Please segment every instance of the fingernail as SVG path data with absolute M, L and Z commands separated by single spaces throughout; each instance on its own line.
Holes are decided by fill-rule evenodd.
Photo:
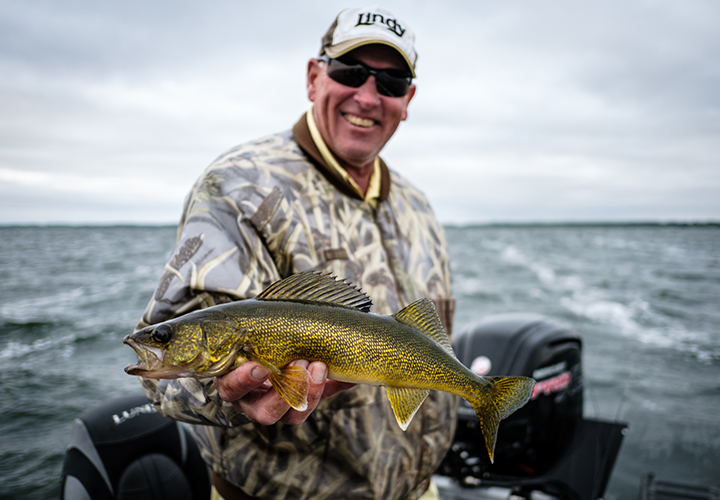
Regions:
M 326 366 L 323 364 L 314 365 L 311 374 L 313 381 L 317 383 L 321 383 L 325 381 L 327 370 Z
M 252 377 L 256 380 L 262 380 L 268 377 L 271 371 L 261 366 L 256 366 L 252 371 L 251 373 Z

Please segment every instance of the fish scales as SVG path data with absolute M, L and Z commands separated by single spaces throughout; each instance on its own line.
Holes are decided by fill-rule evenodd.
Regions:
M 358 289 L 331 276 L 312 273 L 299 273 L 273 284 L 255 298 L 212 307 L 139 330 L 123 340 L 137 352 L 139 363 L 126 368 L 127 373 L 148 378 L 206 377 L 220 376 L 248 361 L 256 361 L 271 370 L 270 381 L 279 394 L 295 409 L 307 409 L 308 373 L 304 368 L 288 365 L 294 360 L 322 361 L 327 365 L 329 378 L 347 382 L 384 386 L 399 425 L 405 430 L 430 390 L 438 390 L 464 397 L 476 410 L 489 455 L 492 460 L 499 422 L 528 401 L 535 381 L 525 377 L 479 377 L 457 360 L 432 302 L 428 299 L 419 299 L 391 317 L 369 313 L 370 299 Z
M 438 385 L 472 387 L 467 381 L 474 375 L 428 337 L 388 317 L 346 309 L 317 310 L 318 306 L 308 304 L 279 301 L 275 303 L 247 300 L 242 302 L 226 305 L 230 314 L 235 315 L 239 329 L 247 329 L 248 339 L 266 359 L 277 366 L 283 366 L 295 359 L 305 359 L 326 362 L 332 379 L 392 386 L 438 389 Z M 416 373 L 413 382 L 406 381 L 409 371 Z

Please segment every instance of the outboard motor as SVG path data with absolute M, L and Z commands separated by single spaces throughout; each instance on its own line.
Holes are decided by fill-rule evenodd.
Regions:
M 501 422 L 498 433 L 494 465 L 490 462 L 475 412 L 466 401 L 461 400 L 454 444 L 437 473 L 455 478 L 467 486 L 480 483 L 481 479 L 496 475 L 526 478 L 539 476 L 551 469 L 568 448 L 578 424 L 582 419 L 583 389 L 581 362 L 582 340 L 571 328 L 557 321 L 536 314 L 507 314 L 491 316 L 454 335 L 454 349 L 459 360 L 479 374 L 491 376 L 527 376 L 536 379 L 531 401 Z
M 66 452 L 61 481 L 61 500 L 164 500 L 170 498 L 180 500 L 210 500 L 210 482 L 208 469 L 201 456 L 194 439 L 182 425 L 159 414 L 143 394 L 110 400 L 99 407 L 84 411 L 73 423 L 71 441 Z

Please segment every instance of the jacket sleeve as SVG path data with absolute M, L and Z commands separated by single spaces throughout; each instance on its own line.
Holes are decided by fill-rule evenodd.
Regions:
M 268 285 L 279 278 L 273 259 L 255 229 L 243 215 L 240 204 L 235 202 L 242 193 L 225 187 L 229 184 L 236 185 L 239 169 L 227 168 L 213 170 L 212 166 L 195 185 L 186 200 L 178 232 L 178 241 L 164 268 L 164 272 L 138 326 L 140 328 L 182 315 L 188 312 L 221 303 L 253 297 Z M 217 394 L 211 379 L 182 378 L 171 380 L 141 379 L 144 390 L 155 407 L 165 416 L 190 423 L 230 426 L 246 423 L 247 419 L 230 404 L 222 401 Z

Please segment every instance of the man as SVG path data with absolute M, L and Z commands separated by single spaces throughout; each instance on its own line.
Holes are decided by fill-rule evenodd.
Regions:
M 444 236 L 424 196 L 380 159 L 379 153 L 407 115 L 408 105 L 415 93 L 415 55 L 413 35 L 407 24 L 383 9 L 348 9 L 340 13 L 322 40 L 320 56 L 307 62 L 307 92 L 313 106 L 291 130 L 244 144 L 219 157 L 198 180 L 187 199 L 178 233 L 178 243 L 139 326 L 153 324 L 198 308 L 252 297 L 275 281 L 300 271 L 315 270 L 331 273 L 362 288 L 372 298 L 374 313 L 393 314 L 421 296 L 434 299 L 449 334 L 454 301 L 451 297 L 449 264 Z M 399 428 L 382 388 L 329 381 L 324 363 L 296 360 L 311 373 L 307 411 L 292 410 L 268 385 L 269 371 L 252 361 L 217 379 L 142 380 L 148 397 L 164 415 L 194 424 L 194 434 L 211 471 L 214 485 L 225 500 L 240 498 L 389 498 L 418 498 L 429 488 L 430 476 L 453 440 L 457 399 L 444 393 L 431 393 L 405 433 Z

